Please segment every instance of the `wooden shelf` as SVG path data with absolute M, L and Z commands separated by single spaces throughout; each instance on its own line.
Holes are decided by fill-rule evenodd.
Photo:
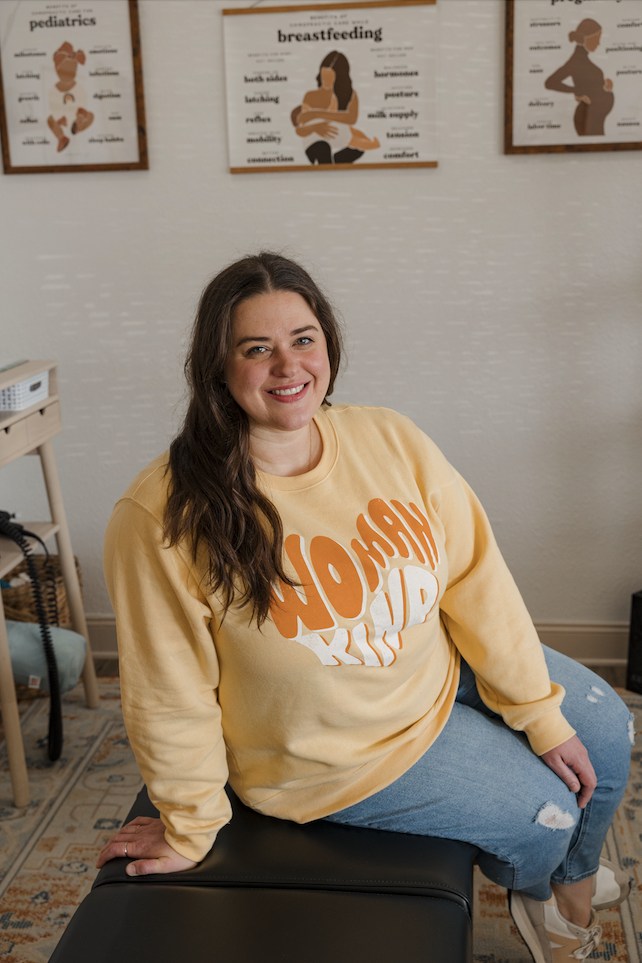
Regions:
M 5 537 L 0 537 L 0 577 L 4 578 L 4 576 L 23 560 L 24 556 L 20 548 L 11 540 Z M 59 530 L 60 526 L 52 522 L 21 522 L 24 528 L 35 533 L 45 542 L 56 534 Z M 33 546 L 39 545 L 34 539 L 28 539 Z
M 25 522 L 23 527 L 45 541 L 56 535 L 61 571 L 70 610 L 73 630 L 84 636 L 87 641 L 86 658 L 82 674 L 88 706 L 93 708 L 100 704 L 82 599 L 51 440 L 62 428 L 58 395 L 57 363 L 53 361 L 30 361 L 0 373 L 0 390 L 49 371 L 49 397 L 18 412 L 5 412 L 0 419 L 0 468 L 25 454 L 34 453 L 40 457 L 52 522 Z M 27 771 L 8 639 L 1 596 L 0 597 L 0 708 L 4 725 L 8 759 L 15 804 L 18 809 L 29 805 L 30 797 Z M 0 576 L 6 576 L 23 558 L 22 550 L 8 538 L 0 537 Z
M 57 361 L 48 360 L 28 361 L 0 373 L 0 390 L 10 387 L 18 383 L 38 375 L 46 371 L 50 371 L 57 367 Z M 54 390 L 57 391 L 57 384 Z
M 27 408 L 18 411 L 4 412 L 0 412 L 0 431 L 36 412 L 41 411 L 55 402 L 59 401 L 59 394 L 50 394 L 47 398 Z

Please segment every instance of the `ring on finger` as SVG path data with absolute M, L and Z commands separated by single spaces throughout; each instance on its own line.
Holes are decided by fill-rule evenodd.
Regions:
M 126 841 L 124 844 L 124 856 L 126 857 L 128 856 L 127 847 L 128 845 Z

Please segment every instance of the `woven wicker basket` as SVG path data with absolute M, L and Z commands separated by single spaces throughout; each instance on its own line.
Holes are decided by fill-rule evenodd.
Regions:
M 2 590 L 2 600 L 6 619 L 24 622 L 38 622 L 31 584 L 27 583 L 16 587 Z M 55 586 L 60 625 L 64 626 L 71 624 L 71 617 L 61 570 L 59 555 L 50 555 L 50 561 L 55 574 Z M 34 557 L 46 596 L 49 577 L 44 568 L 46 556 L 42 555 L 35 555 Z M 3 577 L 7 581 L 27 570 L 27 563 L 23 561 Z M 75 558 L 76 568 L 82 592 L 82 577 L 77 558 Z

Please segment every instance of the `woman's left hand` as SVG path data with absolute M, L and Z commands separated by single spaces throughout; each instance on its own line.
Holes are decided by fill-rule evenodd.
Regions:
M 544 753 L 540 757 L 551 770 L 557 774 L 571 791 L 579 794 L 577 798 L 577 804 L 580 809 L 584 809 L 592 795 L 597 783 L 595 772 L 589 758 L 587 750 L 577 736 L 573 736 L 557 747 Z
M 95 864 L 99 868 L 111 859 L 121 857 L 128 857 L 134 860 L 126 866 L 127 876 L 144 875 L 155 873 L 179 872 L 194 867 L 197 863 L 177 853 L 166 840 L 164 835 L 165 827 L 159 818 L 141 816 L 124 825 L 109 841 L 103 848 Z

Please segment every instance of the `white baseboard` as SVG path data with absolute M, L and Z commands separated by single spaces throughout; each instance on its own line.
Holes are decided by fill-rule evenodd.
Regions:
M 536 623 L 536 628 L 542 643 L 587 665 L 626 665 L 627 661 L 629 626 L 625 622 L 602 623 L 552 623 Z M 95 658 L 118 658 L 115 618 L 111 617 L 87 617 L 91 647 Z
M 627 665 L 629 633 L 629 623 L 620 622 L 612 623 L 536 623 L 536 628 L 542 643 L 589 666 L 612 665 Z
M 87 623 L 91 648 L 94 658 L 117 659 L 118 655 L 116 626 L 115 617 L 95 617 L 87 616 Z

